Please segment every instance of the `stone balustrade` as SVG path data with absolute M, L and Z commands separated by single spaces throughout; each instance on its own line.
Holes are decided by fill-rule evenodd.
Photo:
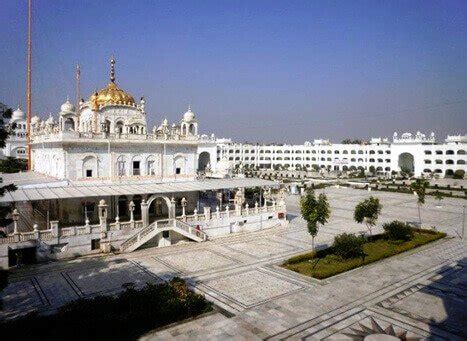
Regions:
M 67 238 L 75 236 L 79 236 L 109 231 L 114 231 L 140 229 L 144 227 L 143 220 L 119 222 L 117 218 L 116 222 L 101 224 L 87 224 L 83 226 L 76 226 L 59 228 L 59 221 L 50 221 L 50 229 L 44 230 L 39 230 L 36 225 L 34 231 L 21 232 L 13 233 L 4 238 L 0 238 L 0 244 L 6 244 L 36 240 L 42 240 L 47 241 L 56 238 Z M 186 223 L 190 223 L 194 225 L 198 223 L 217 220 L 230 219 L 236 217 L 252 217 L 266 213 L 285 212 L 286 209 L 285 204 L 276 204 L 274 203 L 270 206 L 261 206 L 256 205 L 251 208 L 247 206 L 230 210 L 228 205 L 225 210 L 220 211 L 219 207 L 213 212 L 207 207 L 203 213 L 200 213 L 195 210 L 194 214 L 177 216 L 176 219 Z

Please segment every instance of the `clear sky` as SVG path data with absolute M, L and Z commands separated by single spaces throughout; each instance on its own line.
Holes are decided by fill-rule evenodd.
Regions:
M 151 126 L 166 117 L 171 121 L 178 120 L 190 103 L 200 122 L 201 131 L 241 141 L 302 143 L 306 140 L 327 137 L 336 142 L 346 137 L 392 136 L 393 131 L 434 131 L 441 138 L 450 133 L 467 133 L 467 0 L 411 1 L 349 1 L 271 1 L 200 0 L 196 1 L 94 0 L 34 0 L 33 111 L 46 117 L 50 111 L 56 114 L 66 97 L 75 98 L 75 66 L 78 61 L 82 69 L 82 93 L 85 98 L 108 83 L 109 59 L 113 54 L 117 61 L 117 84 L 138 99 L 144 95 L 147 101 L 148 120 Z M 25 102 L 27 0 L 2 0 L 0 7 L 0 62 L 1 68 L 0 101 L 12 106 Z

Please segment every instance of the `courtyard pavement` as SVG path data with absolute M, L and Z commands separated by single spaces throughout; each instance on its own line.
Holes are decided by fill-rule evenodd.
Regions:
M 312 279 L 278 267 L 279 263 L 291 256 L 311 250 L 311 239 L 299 214 L 296 195 L 286 198 L 291 221 L 289 226 L 236 235 L 196 244 L 190 243 L 164 248 L 143 249 L 130 254 L 83 258 L 18 269 L 10 276 L 10 284 L 2 293 L 4 309 L 0 317 L 10 317 L 33 310 L 52 311 L 64 303 L 77 298 L 119 292 L 125 283 L 133 283 L 138 287 L 147 282 L 159 282 L 178 276 L 185 278 L 198 292 L 202 293 L 220 308 L 213 313 L 192 321 L 147 334 L 143 339 L 285 339 L 360 339 L 369 334 L 386 332 L 417 339 L 440 339 L 459 340 L 467 338 L 465 309 L 467 278 L 466 272 L 465 243 L 459 236 L 462 232 L 462 208 L 466 201 L 459 199 L 444 199 L 441 208 L 435 207 L 435 202 L 430 197 L 422 210 L 422 222 L 425 227 L 433 226 L 450 234 L 448 238 L 374 264 L 345 273 L 323 281 Z M 341 188 L 326 188 L 333 214 L 328 224 L 321 228 L 315 243 L 321 246 L 331 243 L 334 236 L 339 233 L 365 231 L 365 226 L 353 222 L 353 207 L 360 201 L 371 194 L 380 198 L 383 208 L 380 223 L 391 220 L 418 221 L 416 198 L 412 195 L 383 192 L 371 192 Z

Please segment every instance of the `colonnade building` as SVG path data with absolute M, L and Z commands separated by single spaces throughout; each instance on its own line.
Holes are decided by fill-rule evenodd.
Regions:
M 372 138 L 368 143 L 356 144 L 338 144 L 332 143 L 328 140 L 319 139 L 299 145 L 283 145 L 273 144 L 269 145 L 233 143 L 230 139 L 218 139 L 218 160 L 226 159 L 245 168 L 268 169 L 280 169 L 301 170 L 326 169 L 332 171 L 356 171 L 361 170 L 368 171 L 372 169 L 381 174 L 392 174 L 403 171 L 412 173 L 416 176 L 428 176 L 436 174 L 442 177 L 451 176 L 458 170 L 467 171 L 466 165 L 467 135 L 448 136 L 443 143 L 437 143 L 434 133 L 427 135 L 417 132 L 416 134 L 406 133 L 400 135 L 394 133 L 392 141 L 386 138 Z

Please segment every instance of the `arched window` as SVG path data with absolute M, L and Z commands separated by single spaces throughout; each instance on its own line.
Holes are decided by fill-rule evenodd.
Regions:
M 457 153 L 459 155 L 465 155 L 465 150 L 458 150 Z

